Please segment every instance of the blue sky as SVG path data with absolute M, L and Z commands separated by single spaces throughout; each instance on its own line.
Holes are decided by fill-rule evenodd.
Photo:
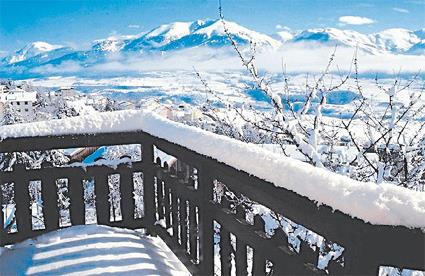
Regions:
M 106 37 L 113 34 L 135 34 L 146 31 L 160 24 L 176 21 L 188 21 L 207 18 L 212 19 L 217 18 L 217 0 L 61 0 L 0 0 L 0 51 L 10 51 L 15 50 L 31 42 L 40 40 L 55 44 L 62 44 L 80 48 L 87 48 L 93 40 Z M 328 0 L 222 0 L 226 19 L 231 20 L 252 29 L 270 34 L 277 31 L 276 26 L 286 26 L 295 30 L 317 27 L 334 27 L 352 29 L 366 33 L 376 32 L 387 28 L 400 27 L 414 30 L 425 27 L 425 0 L 378 0 L 374 1 Z M 351 18 L 340 19 L 344 16 L 356 16 L 357 21 Z M 360 25 L 350 25 L 355 22 Z

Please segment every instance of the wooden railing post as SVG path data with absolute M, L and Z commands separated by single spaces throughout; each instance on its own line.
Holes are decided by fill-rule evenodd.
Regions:
M 221 275 L 231 275 L 231 270 L 232 266 L 231 261 L 232 260 L 231 255 L 232 249 L 230 233 L 227 229 L 225 229 L 224 225 L 221 225 L 220 232 L 220 247 L 221 269 Z
M 128 168 L 127 164 L 121 164 L 118 169 L 120 176 L 120 188 L 121 198 L 120 202 L 122 218 L 123 226 L 125 227 L 132 228 L 136 226 L 134 224 L 135 220 L 134 216 L 135 212 L 134 188 L 132 171 Z
M 197 218 L 196 213 L 196 206 L 192 205 L 189 204 L 189 235 L 190 239 L 189 243 L 190 247 L 190 253 L 192 260 L 197 261 L 198 261 L 198 253 L 197 249 L 198 237 L 198 227 L 196 219 Z
M 164 174 L 168 174 L 168 163 L 164 161 L 163 167 L 160 157 L 157 157 L 155 162 L 157 167 L 160 169 L 157 173 L 157 181 L 162 182 L 163 184 L 163 199 L 162 203 L 165 219 L 165 223 L 166 229 L 168 229 L 172 227 L 171 219 L 172 215 L 171 195 L 172 193 L 171 187 L 169 181 L 164 180 Z
M 164 205 L 164 199 L 163 184 L 163 180 L 159 178 L 156 178 L 156 190 L 157 208 L 158 220 L 161 220 L 165 218 Z
M 231 262 L 232 258 L 231 257 L 232 249 L 230 232 L 226 229 L 224 224 L 221 224 L 220 231 L 220 247 L 221 269 L 221 275 L 231 275 L 231 270 L 232 266 Z M 230 203 L 225 195 L 224 194 L 221 200 L 222 210 L 227 213 L 230 213 L 230 209 L 231 209 Z
M 253 275 L 265 275 L 266 259 L 264 255 L 264 252 L 262 252 L 254 248 L 253 265 Z M 265 228 L 265 224 L 264 221 L 261 216 L 257 214 L 257 215 L 254 216 L 254 226 L 253 226 L 258 235 L 264 235 Z
M 74 174 L 69 177 L 68 185 L 70 201 L 70 217 L 72 225 L 85 225 L 85 214 L 84 193 L 82 179 L 81 175 L 79 174 Z
M 240 238 L 236 237 L 236 257 L 235 255 L 236 261 L 236 275 L 247 275 L 247 244 L 240 239 Z M 242 204 L 239 204 L 236 208 L 236 215 L 239 220 L 246 223 L 246 213 L 245 209 Z
M 188 246 L 187 247 L 188 239 L 188 232 L 187 207 L 187 203 L 185 199 L 181 198 L 180 197 L 179 215 L 180 229 L 181 233 L 180 231 L 181 244 L 185 252 L 189 251 L 187 250 Z
M 144 201 L 145 218 L 147 230 L 148 234 L 154 235 L 154 225 L 156 221 L 155 210 L 155 202 L 154 177 L 155 173 L 154 150 L 152 140 L 146 138 L 142 145 L 142 162 L 147 169 L 143 173 L 143 179 Z
M 41 189 L 43 204 L 43 213 L 45 228 L 47 231 L 51 231 L 55 230 L 59 228 L 59 216 L 58 197 L 57 190 L 56 179 L 55 175 L 50 174 L 42 172 L 43 176 L 42 178 Z M 43 170 L 51 166 L 51 164 L 47 162 L 43 162 L 41 166 Z
M 171 226 L 171 205 L 170 200 L 171 192 L 169 186 L 168 188 L 168 183 L 164 183 L 165 185 L 165 202 L 165 224 L 167 229 L 169 229 Z
M 107 170 L 101 167 L 96 169 L 97 173 L 93 175 L 95 183 L 95 202 L 96 210 L 97 224 L 102 225 L 110 225 L 110 205 L 108 200 L 109 192 L 109 188 Z
M 15 164 L 14 169 L 16 179 L 14 183 L 15 187 L 15 197 L 16 209 L 15 213 L 17 224 L 18 231 L 18 235 L 23 238 L 31 236 L 32 228 L 32 215 L 30 203 L 29 184 L 29 180 L 26 176 L 26 169 L 24 164 Z
M 1 178 L 1 171 L 0 174 L 0 247 L 4 246 L 5 245 L 5 241 L 6 235 L 4 227 L 4 222 L 3 205 L 3 198 L 2 185 L 4 185 L 4 184 Z M 6 207 L 7 209 L 7 206 Z
M 200 243 L 199 247 L 200 253 L 200 261 L 201 271 L 200 275 L 214 275 L 214 227 L 212 209 L 210 206 L 213 199 L 213 177 L 207 166 L 203 166 L 198 168 L 199 184 L 198 188 L 200 189 L 202 199 L 199 208 L 199 229 Z

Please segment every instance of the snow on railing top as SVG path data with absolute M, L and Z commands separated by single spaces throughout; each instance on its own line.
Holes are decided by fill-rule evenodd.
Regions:
M 0 127 L 0 139 L 22 137 L 74 134 L 118 132 L 141 130 L 157 137 L 162 138 L 224 163 L 282 187 L 295 192 L 321 204 L 325 204 L 350 216 L 359 218 L 372 224 L 391 225 L 400 225 L 425 228 L 425 193 L 410 190 L 390 184 L 380 184 L 359 182 L 323 169 L 316 168 L 300 161 L 270 152 L 255 145 L 249 144 L 169 120 L 152 113 L 144 111 L 127 110 L 101 113 L 52 121 L 13 125 Z

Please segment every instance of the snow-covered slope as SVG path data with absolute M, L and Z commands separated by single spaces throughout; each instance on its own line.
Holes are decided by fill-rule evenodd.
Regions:
M 280 31 L 278 32 L 273 36 L 277 39 L 283 42 L 286 42 L 294 38 L 294 34 L 288 31 Z
M 205 21 L 200 20 L 193 22 L 176 22 L 169 24 L 165 24 L 153 29 L 140 37 L 133 40 L 126 46 L 124 50 L 129 51 L 135 51 L 152 50 L 160 48 L 173 41 L 181 38 L 188 35 L 195 30 L 201 26 L 205 24 Z
M 122 50 L 128 42 L 135 38 L 135 36 L 125 36 L 121 37 L 115 36 L 111 36 L 107 38 L 94 41 L 94 42 L 91 49 L 93 52 L 110 52 L 108 53 L 118 52 Z
M 145 53 L 172 51 L 201 46 L 212 47 L 216 48 L 228 46 L 230 43 L 226 35 L 221 21 L 217 20 L 199 20 L 191 22 L 176 22 L 159 26 L 144 34 L 129 36 L 112 36 L 107 38 L 94 41 L 90 50 L 77 50 L 57 45 L 52 45 L 42 42 L 36 42 L 29 45 L 18 51 L 12 55 L 4 58 L 0 67 L 7 67 L 15 69 L 17 65 L 23 70 L 45 65 L 56 65 L 68 62 L 78 63 L 80 66 L 84 67 L 103 62 L 106 58 L 118 52 L 124 56 Z M 226 24 L 234 39 L 241 45 L 245 45 L 252 41 L 256 43 L 257 49 L 277 49 L 282 43 L 266 35 L 245 28 L 233 22 L 226 21 Z
M 425 40 L 422 40 L 422 41 L 412 46 L 406 53 L 413 55 L 425 55 Z
M 8 77 L 20 74 L 32 76 L 33 72 L 45 72 L 37 68 L 43 66 L 54 67 L 64 63 L 69 68 L 85 68 L 118 59 L 131 60 L 157 53 L 173 53 L 179 50 L 203 47 L 208 47 L 213 49 L 229 47 L 230 43 L 224 30 L 221 20 L 199 20 L 191 22 L 176 22 L 162 25 L 147 32 L 138 35 L 124 36 L 114 36 L 94 41 L 88 50 L 77 50 L 44 42 L 34 42 L 0 60 L 0 76 Z M 271 36 L 248 29 L 234 22 L 224 21 L 233 38 L 241 47 L 245 47 L 251 42 L 255 43 L 257 52 L 263 52 L 279 49 L 286 45 L 298 47 L 302 50 L 306 46 L 313 45 L 309 49 L 314 49 L 318 44 L 330 47 L 337 45 L 351 48 L 358 47 L 360 51 L 375 55 L 386 54 L 425 55 L 425 29 L 413 31 L 399 28 L 388 29 L 374 34 L 364 34 L 350 30 L 343 30 L 335 28 L 323 28 L 309 29 L 296 33 L 290 30 L 282 30 Z M 215 56 L 217 52 L 211 51 L 201 58 L 208 60 Z
M 370 36 L 372 41 L 373 41 L 377 48 L 388 51 L 393 52 L 399 53 L 406 52 L 416 44 L 420 43 L 421 39 L 413 32 L 406 29 L 398 28 L 394 28 L 392 29 L 388 29 Z
M 15 52 L 11 55 L 7 57 L 4 58 L 3 62 L 5 62 L 9 64 L 11 64 L 23 61 L 35 56 L 49 52 L 64 47 L 60 45 L 53 45 L 46 42 L 38 41 L 34 42 L 27 45 L 23 48 Z
M 229 45 L 230 43 L 225 33 L 222 22 L 218 20 L 211 20 L 207 21 L 199 20 L 192 22 L 177 22 L 170 24 L 162 25 L 152 30 L 146 34 L 130 42 L 124 49 L 126 51 L 150 51 L 154 50 L 165 51 L 171 51 L 179 49 L 201 46 L 220 47 Z M 230 21 L 226 21 L 226 25 L 235 40 L 239 43 L 243 45 L 247 44 L 251 41 L 256 43 L 257 47 L 263 48 L 264 47 L 278 48 L 282 43 L 266 35 L 248 29 Z
M 224 27 L 221 21 L 217 20 L 213 21 L 209 21 L 193 31 L 192 33 L 170 43 L 164 47 L 165 50 L 178 49 L 188 47 L 202 46 L 219 47 L 230 45 L 230 42 L 225 32 Z M 267 35 L 250 30 L 235 23 L 226 20 L 225 24 L 233 39 L 241 45 L 246 45 L 253 41 L 258 49 L 276 49 L 281 46 L 280 42 Z
M 394 53 L 398 54 L 402 53 L 409 54 L 422 54 L 421 50 L 425 41 L 425 30 L 412 31 L 400 28 L 394 28 L 385 30 L 381 32 L 367 35 L 351 30 L 344 30 L 333 28 L 320 28 L 318 29 L 311 29 L 303 31 L 296 35 L 290 42 L 310 42 L 335 45 L 341 45 L 349 47 L 358 47 L 359 49 L 372 54 L 387 53 Z
M 59 47 L 61 48 L 57 48 L 50 51 L 43 52 L 33 56 L 25 58 L 24 60 L 18 62 L 10 63 L 9 66 L 16 67 L 16 66 L 30 68 L 51 62 L 53 60 L 75 52 L 75 50 L 69 47 Z
M 342 30 L 334 28 L 327 28 L 323 29 L 310 29 L 302 32 L 295 36 L 290 42 L 308 42 L 321 43 L 331 45 L 342 45 L 350 47 L 358 47 L 363 50 L 367 52 L 375 54 L 379 52 L 376 47 L 371 40 L 369 36 L 359 33 L 355 31 L 347 30 Z

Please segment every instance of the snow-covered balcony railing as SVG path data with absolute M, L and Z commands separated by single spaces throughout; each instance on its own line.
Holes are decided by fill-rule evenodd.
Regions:
M 86 180 L 94 179 L 96 223 L 127 228 L 146 228 L 149 233 L 163 239 L 193 274 L 212 275 L 219 270 L 225 276 L 235 271 L 239 276 L 251 272 L 255 275 L 273 271 L 274 275 L 323 273 L 342 274 L 376 275 L 379 269 L 386 266 L 418 270 L 425 270 L 424 260 L 425 194 L 387 184 L 379 185 L 357 182 L 298 161 L 270 153 L 258 147 L 167 120 L 150 113 L 139 111 L 124 111 L 46 122 L 0 127 L 0 152 L 5 153 L 84 147 L 136 144 L 141 146 L 141 161 L 128 161 L 113 165 L 100 162 L 90 166 L 73 166 L 56 167 L 45 163 L 38 169 L 28 169 L 22 165 L 16 165 L 13 170 L 0 172 L 0 185 L 13 182 L 17 232 L 12 233 L 2 226 L 0 232 L 0 244 L 9 244 L 63 227 L 59 222 L 62 211 L 58 205 L 57 179 L 67 179 L 69 203 L 70 225 L 86 224 L 84 191 L 82 183 Z M 41 194 L 44 229 L 33 230 L 28 183 L 36 180 L 41 181 Z M 111 175 L 119 175 L 119 185 L 121 218 L 111 219 L 108 180 Z M 141 172 L 143 181 L 143 217 L 135 216 L 134 181 Z M 178 159 L 177 165 L 166 165 L 155 152 L 163 152 Z M 5 201 L 0 219 L 4 223 Z

